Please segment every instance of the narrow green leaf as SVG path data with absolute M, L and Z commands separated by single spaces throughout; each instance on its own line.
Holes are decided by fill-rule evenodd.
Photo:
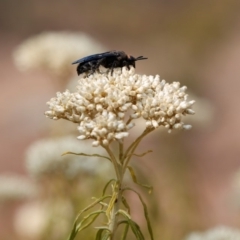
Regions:
M 103 194 L 104 196 L 107 189 L 111 182 L 115 182 L 116 184 L 117 180 L 115 179 L 110 179 L 105 186 L 103 190 L 102 196 Z
M 101 211 L 96 211 L 91 213 L 83 218 L 83 219 L 79 224 L 77 228 L 78 233 L 79 232 L 90 226 L 96 219 L 101 213 L 105 213 L 105 211 L 99 210 Z M 88 222 L 84 225 L 82 225 L 86 222 Z M 86 221 L 88 221 L 89 219 L 89 222 Z
M 137 179 L 134 171 L 132 167 L 131 166 L 127 166 L 128 169 L 131 175 L 132 179 L 134 183 L 137 183 Z
M 141 154 L 137 154 L 133 153 L 132 156 L 142 157 L 149 153 L 150 153 L 154 152 L 151 150 L 149 150 Z
M 72 230 L 68 238 L 68 240 L 74 240 L 78 232 L 78 230 L 81 226 L 81 224 L 77 224 L 79 218 L 82 214 L 83 213 L 90 209 L 102 201 L 107 198 L 109 198 L 112 196 L 110 195 L 106 196 L 104 196 L 98 199 L 91 204 L 89 205 L 81 211 L 80 212 L 75 219 Z
M 115 202 L 117 198 L 117 193 L 115 192 L 113 192 L 112 196 L 109 202 L 108 207 L 106 210 L 106 214 L 109 220 L 110 217 L 111 211 L 113 209 Z
M 127 219 L 131 219 L 131 216 L 125 211 L 121 209 L 119 209 L 117 213 L 119 213 L 123 215 L 123 216 L 129 218 Z
M 142 204 L 144 210 L 144 214 L 147 224 L 149 235 L 150 233 L 151 240 L 154 240 L 153 233 L 151 225 L 150 220 L 148 213 L 147 206 L 143 200 L 140 194 L 136 191 L 130 188 L 125 188 L 121 191 L 129 190 L 134 192 L 138 196 L 140 201 Z
M 104 230 L 105 229 L 99 229 L 96 235 L 96 236 L 95 240 L 101 240 L 102 238 L 102 234 Z
M 117 226 L 121 225 L 122 224 L 128 224 L 128 220 L 122 220 L 117 222 Z
M 76 221 L 73 226 L 72 230 L 68 238 L 68 240 L 74 240 L 75 236 L 76 236 L 78 231 L 77 232 L 76 226 L 77 228 L 76 223 Z
M 110 239 L 111 233 L 110 232 L 106 232 L 104 236 L 103 236 L 101 240 L 109 240 Z
M 122 235 L 121 240 L 126 240 L 127 235 L 129 228 L 129 224 L 127 220 L 121 220 L 123 221 L 119 221 L 117 224 L 117 227 L 121 225 L 121 224 L 125 224 L 125 226 L 124 231 Z
M 123 234 L 121 240 L 126 240 L 127 234 L 128 234 L 129 226 L 130 225 L 126 224 Z
M 108 239 L 111 233 L 111 232 L 108 228 L 104 227 L 104 228 L 99 229 L 96 236 L 95 240 L 99 240 Z
M 145 239 L 140 229 L 139 225 L 135 222 L 129 219 L 128 222 L 129 220 L 129 224 L 133 232 L 137 239 L 138 240 L 143 240 Z
M 153 188 L 152 187 L 152 186 L 147 185 L 139 183 L 137 180 L 137 178 L 133 169 L 131 166 L 127 166 L 128 169 L 131 175 L 133 182 L 140 186 L 141 186 L 148 189 L 150 195 L 150 193 L 151 193 Z
M 95 206 L 102 201 L 107 198 L 111 198 L 113 196 L 109 195 L 105 195 L 107 196 L 103 196 L 94 201 L 94 202 L 86 207 L 82 210 L 80 212 L 77 216 L 75 220 L 75 222 L 78 221 L 79 218 L 82 214 L 83 213 L 87 211 L 93 207 Z
M 106 159 L 110 161 L 112 160 L 108 157 L 102 155 L 96 154 L 92 154 L 80 153 L 76 153 L 68 151 L 69 152 L 65 152 L 60 156 L 63 156 L 69 154 L 82 156 L 93 157 L 98 157 Z
M 127 214 L 126 213 L 125 211 L 121 210 L 119 210 L 118 213 L 121 213 L 125 218 L 126 216 L 127 220 L 123 220 L 118 223 L 118 227 L 121 224 L 125 223 L 126 224 L 130 225 L 131 229 L 135 236 L 136 236 L 137 240 L 144 240 L 144 237 L 138 224 L 132 220 L 131 221 L 131 217 Z
M 122 202 L 125 207 L 127 210 L 129 215 L 131 215 L 130 212 L 130 207 L 127 202 L 125 198 L 122 196 Z

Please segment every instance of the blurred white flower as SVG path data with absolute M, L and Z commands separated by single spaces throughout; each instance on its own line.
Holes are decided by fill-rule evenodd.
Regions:
M 37 186 L 31 181 L 28 178 L 11 173 L 5 173 L 0 175 L 0 202 L 5 201 L 22 200 L 28 198 L 32 198 L 36 196 L 38 192 Z
M 76 92 L 72 93 L 68 90 L 62 93 L 58 92 L 57 97 L 53 98 L 47 103 L 50 109 L 44 114 L 48 117 L 55 120 L 61 119 L 65 119 L 79 124 L 78 129 L 80 133 L 78 139 L 94 139 L 92 146 L 107 145 L 113 140 L 123 139 L 129 135 L 129 130 L 134 127 L 134 119 L 143 118 L 145 121 L 145 128 L 152 129 L 162 126 L 168 129 L 169 133 L 173 129 L 190 129 L 192 126 L 184 124 L 183 119 L 184 115 L 190 115 L 194 114 L 192 107 L 195 101 L 188 101 L 188 96 L 185 92 L 187 87 L 180 87 L 180 82 L 167 83 L 158 76 L 136 75 L 133 66 L 129 72 L 125 67 L 122 69 L 118 68 L 114 70 L 113 75 L 104 73 L 100 74 L 96 73 L 85 78 L 83 77 L 79 80 Z
M 71 227 L 74 214 L 72 206 L 68 201 L 60 199 L 54 199 L 54 201 L 36 202 L 28 203 L 20 207 L 17 211 L 15 215 L 14 222 L 14 227 L 17 234 L 22 237 L 29 239 L 40 239 L 48 234 L 49 239 L 60 239 L 64 235 L 66 235 Z
M 32 239 L 37 238 L 47 229 L 47 225 L 49 220 L 49 211 L 44 204 L 36 202 L 32 202 L 34 203 L 29 203 L 22 206 L 18 209 L 15 215 L 14 222 L 14 227 L 16 232 L 19 236 Z
M 224 226 L 219 226 L 202 233 L 196 232 L 192 233 L 184 239 L 187 240 L 240 240 L 240 230 Z
M 31 37 L 18 46 L 13 55 L 15 63 L 20 70 L 42 69 L 49 70 L 57 76 L 62 77 L 70 76 L 68 75 L 76 68 L 70 64 L 76 60 L 87 55 L 93 54 L 97 52 L 102 52 L 105 50 L 103 46 L 86 34 L 84 33 L 78 33 L 66 32 L 44 32 L 38 35 Z
M 80 156 L 69 154 L 61 156 L 64 152 L 85 153 L 96 153 L 96 154 L 105 155 L 104 149 L 98 148 L 97 147 L 96 151 L 92 152 L 92 148 L 88 149 L 92 146 L 88 143 L 80 142 L 73 136 L 64 136 L 66 137 L 56 138 L 43 139 L 33 143 L 28 149 L 26 153 L 26 165 L 27 169 L 32 176 L 36 177 L 40 177 L 46 175 L 61 174 L 65 177 L 70 179 L 78 176 L 82 173 L 97 174 L 105 173 L 109 169 L 110 165 L 107 159 L 96 157 L 92 157 Z

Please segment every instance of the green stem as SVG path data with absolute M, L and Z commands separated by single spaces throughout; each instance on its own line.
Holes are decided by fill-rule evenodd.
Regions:
M 122 189 L 121 183 L 117 183 L 114 188 L 114 192 L 116 195 L 115 201 L 110 215 L 109 224 L 109 228 L 111 232 L 110 240 L 118 239 L 116 235 L 117 226 L 118 218 L 118 214 L 117 214 L 120 208 L 122 196 L 122 192 L 121 187 Z
M 111 232 L 111 235 L 108 240 L 113 240 L 117 239 L 116 232 L 117 228 L 118 214 L 117 214 L 120 208 L 122 199 L 122 185 L 123 177 L 129 162 L 135 150 L 143 138 L 144 137 L 149 133 L 155 129 L 153 128 L 149 129 L 149 128 L 144 130 L 142 134 L 130 145 L 125 153 L 123 151 L 123 142 L 118 142 L 119 144 L 119 159 L 116 159 L 116 158 L 111 150 L 108 146 L 103 146 L 106 150 L 108 153 L 114 166 L 117 178 L 117 181 L 113 188 L 112 198 L 113 204 L 110 202 L 109 206 L 111 210 L 109 217 L 109 222 L 108 227 Z
M 135 150 L 143 138 L 144 137 L 148 134 L 154 130 L 154 128 L 147 128 L 149 129 L 145 129 L 141 135 L 129 146 L 125 154 L 124 155 L 124 165 L 122 170 L 124 175 L 124 172 L 125 174 L 126 169 L 131 158 Z
M 117 177 L 118 182 L 119 181 L 121 174 L 120 166 L 121 168 L 121 166 L 118 162 L 111 149 L 107 146 L 102 146 L 104 149 L 105 147 L 105 149 L 109 155 L 112 163 L 113 163 L 115 172 Z
M 117 221 L 118 216 L 117 213 L 119 211 L 121 203 L 122 195 L 122 190 L 123 173 L 122 168 L 123 170 L 123 166 L 121 163 L 122 158 L 123 154 L 123 143 L 119 142 L 119 155 L 120 159 L 118 161 L 111 150 L 108 146 L 102 146 L 105 148 L 109 155 L 114 166 L 115 171 L 116 173 L 117 181 L 115 185 L 114 186 L 112 196 L 114 201 L 110 214 L 108 221 L 109 219 L 109 230 L 111 231 L 111 235 L 109 239 L 110 240 L 114 240 L 116 237 Z
M 124 161 L 123 154 L 123 143 L 121 139 L 119 142 L 119 159 L 121 164 L 123 164 L 123 159 Z

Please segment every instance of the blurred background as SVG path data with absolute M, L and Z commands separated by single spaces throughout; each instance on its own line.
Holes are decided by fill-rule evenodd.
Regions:
M 240 99 L 240 2 L 236 0 L 183 0 L 179 1 L 171 0 L 145 1 L 141 0 L 101 1 L 57 1 L 37 0 L 16 2 L 12 0 L 0 0 L 0 113 L 0 239 L 32 239 L 65 239 L 75 215 L 87 202 L 92 196 L 96 196 L 106 180 L 101 174 L 109 167 L 97 171 L 91 166 L 81 166 L 79 171 L 71 173 L 71 164 L 67 163 L 70 173 L 66 171 L 66 162 L 56 165 L 56 155 L 46 160 L 42 160 L 49 152 L 58 151 L 59 155 L 75 144 L 63 143 L 71 133 L 70 142 L 76 138 L 77 130 L 69 122 L 48 120 L 43 114 L 48 109 L 46 102 L 58 92 L 77 85 L 76 66 L 71 65 L 72 61 L 88 55 L 115 49 L 124 51 L 136 57 L 142 55 L 149 60 L 137 62 L 136 72 L 151 75 L 158 74 L 168 82 L 179 81 L 188 87 L 190 98 L 196 100 L 196 115 L 185 122 L 193 125 L 192 130 L 169 134 L 163 130 L 156 131 L 145 139 L 140 148 L 150 149 L 154 152 L 142 158 L 134 159 L 133 164 L 140 180 L 152 185 L 154 190 L 152 195 L 145 194 L 150 210 L 156 239 L 172 240 L 185 239 L 191 232 L 202 231 L 219 226 L 240 229 L 240 114 L 238 103 Z M 135 208 L 134 215 L 143 227 L 141 214 Z M 132 138 L 138 134 L 137 128 L 132 134 Z M 61 139 L 59 145 L 49 148 Z M 51 216 L 47 215 L 48 209 L 52 209 Z M 51 205 L 61 206 L 53 210 Z

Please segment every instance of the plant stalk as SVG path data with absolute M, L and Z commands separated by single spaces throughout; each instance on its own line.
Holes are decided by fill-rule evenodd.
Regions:
M 111 235 L 109 240 L 113 240 L 117 239 L 116 236 L 117 225 L 118 219 L 118 212 L 120 208 L 122 196 L 121 184 L 119 182 L 115 188 L 114 187 L 114 192 L 116 195 L 115 201 L 113 207 L 111 211 L 109 224 L 109 228 L 111 232 Z

